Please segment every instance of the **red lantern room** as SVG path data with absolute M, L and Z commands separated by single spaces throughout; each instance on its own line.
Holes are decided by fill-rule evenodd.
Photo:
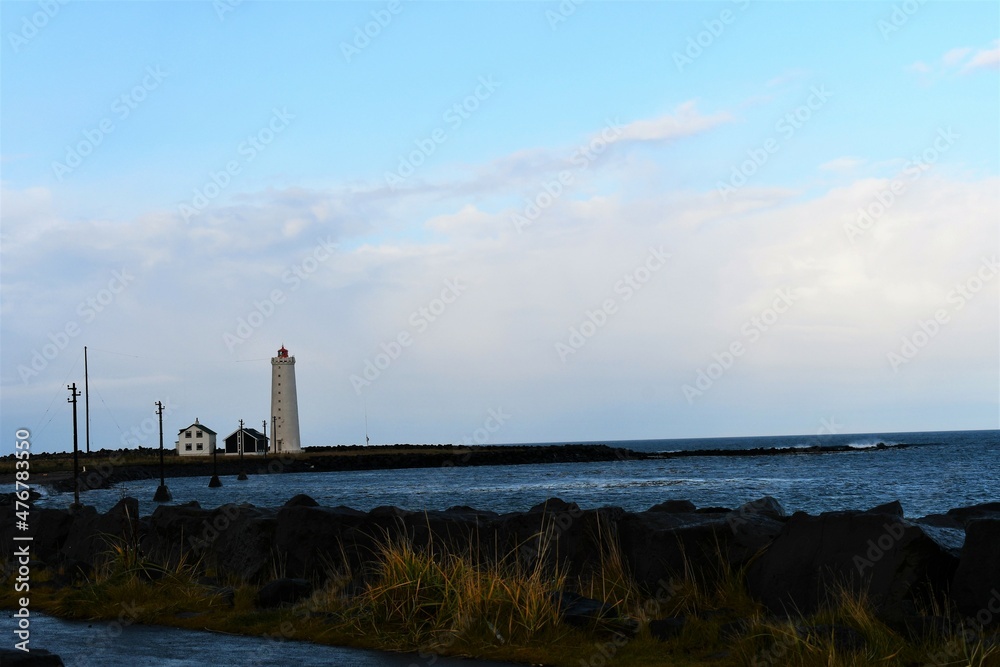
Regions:
M 288 351 L 282 344 L 282 347 L 278 350 L 277 357 L 280 358 L 288 358 Z

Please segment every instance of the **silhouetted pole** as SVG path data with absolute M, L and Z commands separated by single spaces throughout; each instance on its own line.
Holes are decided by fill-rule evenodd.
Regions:
M 262 421 L 263 434 L 264 438 L 264 451 L 263 456 L 266 461 L 267 453 L 269 448 L 268 443 L 266 432 L 267 421 L 266 419 Z
M 276 416 L 272 416 L 272 440 L 275 444 L 275 451 L 278 452 L 277 445 L 278 441 L 277 439 L 277 435 Z
M 68 385 L 67 389 L 70 391 L 70 396 L 67 401 L 72 404 L 73 426 L 73 441 L 74 483 L 74 499 L 73 508 L 80 508 L 79 495 L 79 473 L 78 450 L 78 435 L 77 412 L 77 398 L 81 395 L 74 382 L 72 385 Z
M 85 345 L 84 350 L 85 374 L 85 387 L 84 391 L 85 405 L 85 436 L 86 452 L 89 459 L 90 447 L 90 439 L 89 400 L 89 378 L 88 367 L 87 348 Z
M 217 447 L 213 444 L 212 448 L 213 462 L 213 475 L 209 483 L 209 487 L 212 488 L 221 487 L 222 484 L 218 476 L 217 469 Z
M 244 422 L 241 418 L 238 436 L 238 442 L 240 463 L 241 471 L 237 478 L 240 481 L 244 481 L 248 479 L 245 471 L 243 454 L 244 456 Z
M 165 483 L 164 460 L 163 433 L 163 405 L 161 401 L 156 401 L 159 424 L 159 438 L 160 470 L 161 482 L 155 493 L 154 498 L 154 502 L 168 502 L 172 500 L 172 496 L 168 488 Z

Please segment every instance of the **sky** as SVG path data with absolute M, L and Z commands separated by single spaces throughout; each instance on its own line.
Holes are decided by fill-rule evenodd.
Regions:
M 502 443 L 999 428 L 1000 422 L 1000 84 L 1000 6 L 991 2 L 427 2 L 90 2 L 0 2 L 0 428 L 4 452 L 12 451 L 16 429 L 28 428 L 36 452 L 72 449 L 72 416 L 67 383 L 82 389 L 87 345 L 92 448 L 157 444 L 154 402 L 163 401 L 166 446 L 195 418 L 222 434 L 269 419 L 270 359 L 283 344 L 295 357 L 303 446 L 362 443 L 367 429 L 373 443 Z

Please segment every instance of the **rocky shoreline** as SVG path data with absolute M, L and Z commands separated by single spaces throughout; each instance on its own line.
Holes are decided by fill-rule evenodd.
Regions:
M 504 554 L 518 560 L 545 559 L 571 576 L 585 575 L 613 542 L 639 588 L 650 595 L 662 594 L 663 585 L 686 570 L 710 581 L 721 565 L 745 569 L 747 591 L 775 614 L 810 613 L 821 607 L 836 589 L 866 595 L 882 619 L 898 625 L 933 622 L 918 616 L 929 600 L 953 606 L 963 616 L 987 627 L 1000 622 L 1000 502 L 954 509 L 942 514 L 907 520 L 898 501 L 867 510 L 788 515 L 778 501 L 768 496 L 736 508 L 696 507 L 687 500 L 669 500 L 641 512 L 628 512 L 614 506 L 587 510 L 555 498 L 525 511 L 503 514 L 460 506 L 443 511 L 412 511 L 384 506 L 365 513 L 346 507 L 323 507 L 301 494 L 277 509 L 233 504 L 211 509 L 194 504 L 158 506 L 150 516 L 140 516 L 138 500 L 127 498 L 103 515 L 92 508 L 31 510 L 32 558 L 37 567 L 60 571 L 67 581 L 92 572 L 112 545 L 123 540 L 136 544 L 143 558 L 169 569 L 182 561 L 199 563 L 247 582 L 266 585 L 279 570 L 285 579 L 317 581 L 348 572 L 360 586 L 381 543 L 403 540 L 417 547 L 431 544 L 460 553 Z M 0 505 L 0 548 L 8 573 L 13 562 L 14 505 Z

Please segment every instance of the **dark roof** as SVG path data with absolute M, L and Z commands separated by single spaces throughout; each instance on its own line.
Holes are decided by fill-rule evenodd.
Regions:
M 211 435 L 217 435 L 217 433 L 213 430 L 200 423 L 192 423 L 192 424 L 184 428 L 179 429 L 178 434 L 185 431 L 196 427 Z
M 253 428 L 248 427 L 244 427 L 243 432 L 248 435 L 257 440 L 266 439 L 266 437 L 260 432 Z M 224 438 L 226 440 L 238 434 L 241 429 L 237 429 Z

